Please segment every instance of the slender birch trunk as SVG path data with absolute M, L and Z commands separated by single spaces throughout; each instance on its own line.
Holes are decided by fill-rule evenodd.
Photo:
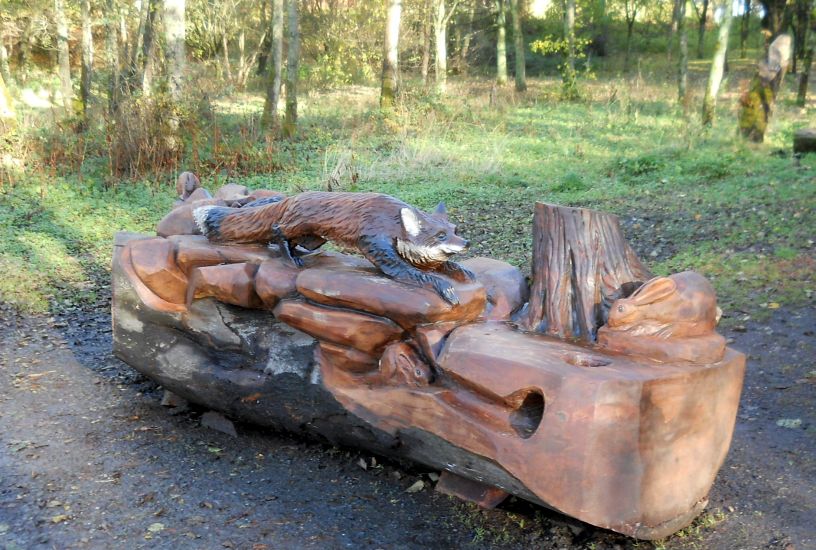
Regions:
M 272 62 L 267 79 L 266 96 L 261 124 L 264 129 L 268 131 L 275 129 L 278 124 L 278 104 L 280 99 L 282 66 L 283 34 L 283 20 L 284 0 L 272 0 L 271 35 L 271 47 L 269 58 Z
M 229 56 L 228 39 L 227 33 L 225 31 L 221 36 L 222 49 L 223 65 L 224 75 L 228 81 L 232 82 L 233 78 Z
M 716 51 L 712 63 L 703 104 L 702 121 L 704 126 L 711 126 L 715 116 L 715 111 L 717 98 L 724 71 L 726 60 L 730 28 L 732 19 L 732 2 L 729 0 L 725 0 L 723 18 L 720 24 Z
M 431 16 L 430 9 L 431 7 L 430 0 L 424 0 L 422 15 L 423 19 L 422 26 L 422 45 L 421 64 L 420 68 L 421 72 L 421 77 L 423 86 L 427 86 L 428 82 L 429 71 L 431 52 Z
M 64 0 L 54 0 L 54 10 L 57 38 L 58 62 L 58 70 L 60 79 L 62 100 L 64 109 L 69 114 L 72 110 L 72 105 L 73 93 L 70 68 L 70 63 L 68 39 L 68 27 L 64 9 Z
M 299 69 L 300 43 L 299 14 L 298 0 L 289 0 L 288 9 L 288 43 L 286 81 L 286 107 L 283 128 L 283 136 L 291 138 L 296 134 L 298 113 L 297 100 L 297 89 Z
M 524 40 L 521 22 L 521 16 L 519 4 L 519 0 L 510 0 L 510 7 L 514 38 L 515 54 L 515 89 L 520 92 L 526 91 L 527 87 L 526 80 L 526 61 L 525 63 Z
M 186 65 L 185 24 L 185 0 L 164 0 L 164 19 L 165 37 L 167 49 L 168 80 L 169 90 L 174 101 L 180 101 L 184 85 L 184 80 Z
M 89 107 L 91 99 L 91 89 L 93 74 L 93 40 L 91 22 L 90 0 L 82 0 L 81 3 L 81 70 L 80 95 L 82 104 L 84 124 L 87 126 L 89 114 Z
M 5 34 L 0 34 L 0 74 L 6 82 L 11 82 L 11 76 L 9 66 L 8 56 L 8 51 L 5 44 Z
M 381 82 L 381 88 L 380 107 L 384 109 L 392 109 L 398 90 L 398 55 L 400 24 L 402 5 L 402 0 L 388 0 L 385 26 L 384 49 L 383 64 Z
M 463 75 L 468 73 L 468 65 L 467 58 L 473 34 L 473 21 L 475 13 L 475 2 L 469 2 L 465 22 L 465 31 L 462 39 L 462 43 L 459 52 L 458 66 Z
M 497 84 L 502 85 L 506 84 L 508 79 L 506 45 L 506 17 L 505 0 L 495 0 L 495 5 L 497 13 L 496 17 L 497 33 L 497 41 L 496 45 L 497 59 L 497 73 L 496 80 Z
M 152 82 L 155 63 L 154 56 L 155 41 L 156 19 L 159 9 L 158 0 L 142 0 L 148 2 L 147 11 L 143 32 L 142 43 L 142 64 L 139 76 L 139 83 L 144 96 L 150 96 L 152 89 Z
M 436 88 L 439 93 L 444 94 L 447 88 L 447 45 L 446 26 L 447 22 L 445 0 L 435 0 L 434 21 L 435 61 L 435 74 Z
M 682 106 L 684 113 L 687 113 L 688 107 L 687 85 L 688 83 L 688 62 L 689 58 L 688 41 L 688 28 L 686 18 L 686 0 L 680 0 L 678 16 L 679 54 L 678 65 L 678 103 Z
M 563 28 L 564 38 L 567 44 L 566 61 L 571 77 L 575 74 L 575 33 L 574 29 L 575 21 L 575 11 L 576 9 L 575 0 L 566 0 L 564 8 Z
M 108 81 L 108 111 L 111 115 L 115 113 L 118 107 L 120 88 L 120 69 L 119 50 L 117 42 L 119 27 L 119 16 L 116 12 L 115 0 L 107 0 L 105 22 L 106 29 L 105 44 L 105 60 L 109 68 L 110 73 Z
M 697 58 L 702 59 L 704 55 L 704 43 L 708 10 L 709 6 L 710 0 L 702 0 L 702 12 L 699 14 L 698 29 Z M 730 12 L 732 8 L 728 8 Z

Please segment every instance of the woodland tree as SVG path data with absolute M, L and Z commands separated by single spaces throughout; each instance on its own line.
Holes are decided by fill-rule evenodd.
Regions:
M 266 95 L 262 119 L 262 125 L 267 131 L 275 128 L 278 123 L 278 105 L 280 97 L 282 68 L 283 33 L 283 16 L 284 0 L 272 0 L 271 35 L 271 49 L 269 57 L 272 64 L 267 75 Z
M 63 0 L 54 0 L 54 15 L 56 31 L 58 62 L 58 70 L 61 86 L 61 90 L 63 105 L 66 113 L 70 113 L 72 109 L 73 90 L 70 67 L 68 23 L 66 17 Z
M 287 137 L 292 137 L 296 134 L 298 112 L 297 95 L 299 72 L 300 43 L 299 8 L 299 0 L 289 0 L 287 13 L 288 13 L 287 31 L 288 37 L 287 65 L 286 78 L 286 104 L 283 133 Z
M 165 36 L 167 51 L 168 83 L 170 94 L 175 101 L 179 101 L 182 93 L 186 63 L 185 28 L 185 0 L 164 0 L 164 22 Z
M 524 38 L 522 28 L 519 0 L 509 0 L 513 28 L 515 59 L 515 89 L 521 92 L 526 91 L 527 87 L 526 80 L 526 67 Z
M 93 41 L 91 21 L 91 17 L 90 0 L 81 0 L 81 7 L 82 28 L 81 33 L 81 70 L 80 95 L 82 104 L 84 124 L 87 127 L 89 113 L 89 106 L 91 98 L 91 90 L 93 66 Z
M 387 0 L 387 11 L 385 27 L 383 64 L 381 82 L 381 88 L 380 107 L 385 108 L 392 108 L 398 89 L 399 30 L 402 6 L 402 0 Z
M 729 34 L 732 18 L 732 7 L 733 3 L 729 0 L 725 0 L 723 4 L 723 16 L 719 26 L 718 39 L 715 53 L 713 58 L 703 103 L 702 120 L 704 126 L 709 126 L 713 123 L 717 98 L 724 71 L 728 46 Z
M 507 69 L 506 38 L 506 19 L 505 0 L 495 0 L 497 37 L 496 47 L 497 59 L 497 76 L 496 78 L 497 84 L 502 85 L 506 84 L 508 76 Z

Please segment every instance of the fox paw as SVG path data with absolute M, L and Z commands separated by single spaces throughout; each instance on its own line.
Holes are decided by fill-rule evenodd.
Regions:
M 441 279 L 435 279 L 433 285 L 435 290 L 445 301 L 454 306 L 459 304 L 459 298 L 453 286 L 449 283 Z

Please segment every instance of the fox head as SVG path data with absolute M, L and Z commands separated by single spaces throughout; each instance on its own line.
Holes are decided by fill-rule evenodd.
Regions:
M 449 223 L 445 204 L 441 202 L 432 214 L 427 214 L 409 207 L 402 208 L 400 212 L 404 233 L 404 238 L 397 238 L 397 252 L 408 262 L 418 267 L 434 267 L 446 261 L 455 254 L 464 251 L 469 246 L 469 242 L 456 234 L 456 225 Z

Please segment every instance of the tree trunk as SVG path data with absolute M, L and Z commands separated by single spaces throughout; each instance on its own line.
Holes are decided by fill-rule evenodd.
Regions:
M 421 64 L 420 68 L 421 72 L 422 85 L 427 87 L 429 71 L 431 51 L 431 29 L 430 0 L 425 0 L 423 4 L 423 10 L 422 14 L 423 19 L 422 26 L 422 45 Z
M 680 9 L 680 4 L 685 0 L 673 0 L 672 18 L 669 27 L 667 41 L 667 61 L 671 62 L 673 47 L 678 29 L 678 21 Z
M 159 9 L 158 0 L 142 0 L 148 2 L 147 11 L 142 40 L 142 63 L 139 77 L 139 81 L 143 95 L 149 96 L 152 88 L 152 81 L 155 63 L 154 57 L 155 42 L 156 20 Z
M 458 66 L 462 74 L 467 74 L 468 70 L 468 61 L 467 59 L 473 34 L 473 23 L 475 8 L 475 2 L 470 2 L 469 1 L 465 19 L 465 30 L 463 34 L 461 46 L 459 51 Z
M 757 72 L 750 83 L 749 88 L 740 98 L 739 129 L 742 136 L 754 142 L 763 142 L 765 134 L 773 106 L 780 87 L 783 81 L 792 52 L 790 36 L 784 34 L 777 37 L 770 46 L 768 50 L 767 60 L 763 59 L 758 63 Z
M 269 31 L 269 22 L 267 16 L 267 10 L 268 0 L 264 0 L 261 6 L 261 21 L 262 27 L 266 30 L 263 37 L 260 52 L 258 56 L 258 63 L 256 73 L 259 76 L 265 75 L 268 56 L 269 51 L 271 47 L 271 35 Z
M 380 108 L 385 109 L 392 109 L 398 92 L 399 80 L 398 66 L 399 54 L 399 38 L 402 0 L 388 0 L 387 7 L 387 14 L 385 24 L 384 49 L 383 64 L 381 80 L 381 87 Z
M 174 101 L 178 102 L 181 98 L 183 89 L 186 64 L 185 23 L 185 0 L 164 0 L 164 24 L 166 45 L 168 49 L 167 60 L 169 92 Z
M 627 18 L 627 28 L 626 43 L 624 65 L 624 72 L 628 73 L 630 68 L 631 52 L 631 41 L 633 33 L 634 21 L 634 14 L 631 19 Z
M 262 127 L 268 131 L 274 130 L 278 124 L 278 105 L 280 97 L 282 68 L 283 30 L 283 20 L 284 0 L 272 0 L 271 35 L 271 43 L 270 58 L 272 62 L 272 66 L 268 72 L 265 104 L 262 119 Z
M 527 88 L 526 79 L 526 73 L 525 48 L 523 31 L 522 27 L 519 0 L 509 0 L 514 38 L 515 66 L 515 89 L 520 92 L 524 92 Z M 575 0 L 568 0 L 568 2 L 573 1 Z
M 446 12 L 445 0 L 435 0 L 434 21 L 435 61 L 435 76 L 437 93 L 445 94 L 447 86 L 447 60 L 446 25 L 447 21 Z
M 245 47 L 245 32 L 242 27 L 239 32 L 238 39 L 239 61 L 238 70 L 238 74 L 237 78 L 239 86 L 243 87 L 245 81 L 243 77 L 246 73 L 246 65 L 247 63 Z
M 11 83 L 11 76 L 9 66 L 8 57 L 8 51 L 5 44 L 5 34 L 0 35 L 0 75 L 7 83 Z
M 575 0 L 566 0 L 564 12 L 563 27 L 564 38 L 567 44 L 566 57 L 566 63 L 572 79 L 575 73 L 575 22 L 575 8 L 576 10 Z
M 107 0 L 106 5 L 105 28 L 106 26 L 105 41 L 105 60 L 110 72 L 108 80 L 108 111 L 111 116 L 116 112 L 119 100 L 120 84 L 119 50 L 117 42 L 119 27 L 119 18 L 116 12 L 115 0 Z
M 506 43 L 506 17 L 505 0 L 495 0 L 495 4 L 497 12 L 497 41 L 496 45 L 497 59 L 497 75 L 496 80 L 497 84 L 502 85 L 506 84 L 508 77 L 507 66 Z
M 688 77 L 688 61 L 689 57 L 688 46 L 688 28 L 686 18 L 686 1 L 680 0 L 678 19 L 679 51 L 678 68 L 678 101 L 686 115 L 688 111 L 688 97 L 687 93 Z
M 726 1 L 724 7 L 723 19 L 720 24 L 716 50 L 713 58 L 706 90 L 703 103 L 702 122 L 704 126 L 711 126 L 713 122 L 715 115 L 716 102 L 724 72 L 727 54 L 729 35 L 732 18 L 732 2 Z
M 628 295 L 636 289 L 639 283 L 649 280 L 652 275 L 625 240 L 616 216 L 586 209 L 565 207 L 536 202 L 533 223 L 533 244 L 532 283 L 527 320 L 523 324 L 523 329 L 541 332 L 561 338 L 580 338 L 587 342 L 594 342 L 598 328 L 605 323 L 609 308 L 614 300 Z
M 283 128 L 283 136 L 290 138 L 296 135 L 298 110 L 297 103 L 297 88 L 299 72 L 300 38 L 298 4 L 300 0 L 289 0 L 288 9 L 288 42 L 286 84 L 286 107 Z
M 801 72 L 799 78 L 799 82 L 797 98 L 797 106 L 805 107 L 806 101 L 809 77 L 812 66 L 814 50 L 814 40 L 811 38 L 810 44 L 806 52 L 803 63 Z
M 68 28 L 67 21 L 64 9 L 64 0 L 55 0 L 54 6 L 54 10 L 57 38 L 58 60 L 59 73 L 63 106 L 67 114 L 72 111 L 72 105 L 73 93 L 70 69 L 70 62 L 68 40 Z
M 232 82 L 233 78 L 229 56 L 228 41 L 228 37 L 226 32 L 221 35 L 222 56 L 223 60 L 223 71 L 225 76 L 228 81 Z
M 135 35 L 135 42 L 130 50 L 130 55 L 128 55 L 127 30 L 128 26 L 124 14 L 121 19 L 120 31 L 122 31 L 122 37 L 123 41 L 122 48 L 123 59 L 130 63 L 130 71 L 131 75 L 141 74 L 144 51 L 144 42 L 147 35 L 147 25 L 150 18 L 150 10 L 155 8 L 151 4 L 151 0 L 136 0 L 134 3 L 138 18 L 138 26 Z
M 82 28 L 81 35 L 81 72 L 80 93 L 83 111 L 84 126 L 87 127 L 89 116 L 89 107 L 91 99 L 91 92 L 93 65 L 93 40 L 91 22 L 90 0 L 81 0 L 81 7 Z
M 699 14 L 698 31 L 697 58 L 701 60 L 704 56 L 704 42 L 707 18 L 707 14 L 709 6 L 709 0 L 702 0 L 703 5 L 701 13 Z M 731 11 L 730 6 L 727 10 Z
M 794 75 L 797 71 L 797 60 L 804 60 L 805 54 L 807 47 L 810 22 L 810 16 L 812 9 L 814 9 L 813 3 L 809 0 L 796 0 L 795 8 L 796 14 L 796 25 L 790 25 L 794 32 L 794 53 L 792 59 L 793 62 L 791 70 Z
M 741 22 L 740 45 L 741 52 L 740 56 L 743 60 L 746 56 L 746 45 L 750 30 L 751 0 L 744 0 L 743 8 L 744 12 L 742 16 Z
M 4 75 L 0 71 L 0 136 L 7 125 L 14 125 L 16 117 L 12 98 L 7 88 Z

